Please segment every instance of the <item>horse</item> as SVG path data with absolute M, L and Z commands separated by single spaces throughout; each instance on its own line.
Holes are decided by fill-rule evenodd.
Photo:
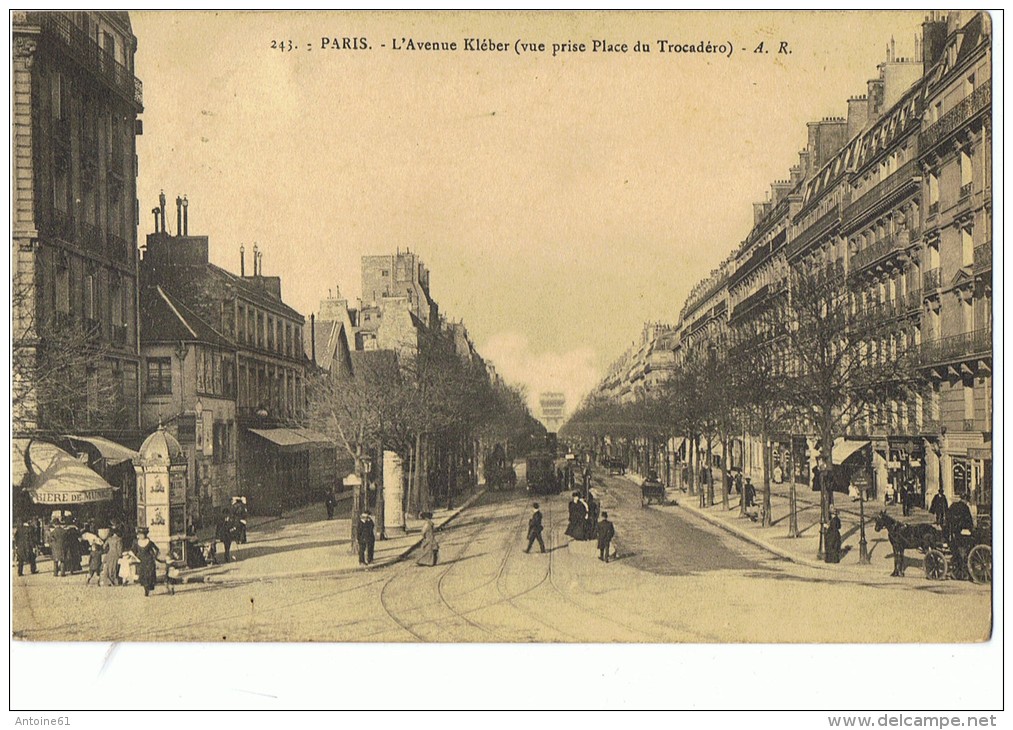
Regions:
M 904 549 L 917 549 L 926 552 L 930 549 L 940 546 L 943 542 L 942 531 L 932 524 L 925 524 L 909 525 L 901 523 L 883 511 L 876 516 L 874 529 L 878 532 L 885 528 L 893 551 L 894 561 L 894 568 L 891 577 L 903 577 L 905 572 Z

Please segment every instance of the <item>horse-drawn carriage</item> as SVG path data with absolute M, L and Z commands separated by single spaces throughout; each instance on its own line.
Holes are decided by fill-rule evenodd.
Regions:
M 953 550 L 953 546 L 945 544 L 930 549 L 926 552 L 924 561 L 926 577 L 933 580 L 942 580 L 948 578 L 962 578 L 965 573 L 973 583 L 987 584 L 992 582 L 992 533 L 990 521 L 982 520 L 979 524 L 965 539 L 970 548 L 966 553 L 966 558 Z
M 926 577 L 930 579 L 961 578 L 966 574 L 974 583 L 990 583 L 992 578 L 991 523 L 987 518 L 983 518 L 969 536 L 963 536 L 964 542 L 972 547 L 957 561 L 958 554 L 947 541 L 942 529 L 932 524 L 903 524 L 883 511 L 877 516 L 875 522 L 875 531 L 887 530 L 894 557 L 893 577 L 903 577 L 905 568 L 904 553 L 905 549 L 917 549 L 923 553 Z
M 655 472 L 651 472 L 641 485 L 641 506 L 645 507 L 650 504 L 652 500 L 659 504 L 665 504 L 667 499 L 666 490 L 664 485 L 659 479 Z

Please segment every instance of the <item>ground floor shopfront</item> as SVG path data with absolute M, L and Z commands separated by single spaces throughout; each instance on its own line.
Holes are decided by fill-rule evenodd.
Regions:
M 328 492 L 339 489 L 343 474 L 339 474 L 335 445 L 324 436 L 308 429 L 275 427 L 271 428 L 245 428 L 241 430 L 237 455 L 239 490 L 247 499 L 248 508 L 252 514 L 275 515 L 314 502 L 322 502 Z

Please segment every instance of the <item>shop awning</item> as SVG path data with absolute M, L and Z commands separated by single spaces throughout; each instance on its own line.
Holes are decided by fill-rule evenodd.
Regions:
M 310 429 L 301 428 L 297 429 L 293 429 L 293 431 L 310 443 L 316 445 L 333 445 L 332 439 L 318 432 L 312 430 Z
M 323 435 L 310 429 L 296 428 L 275 428 L 271 429 L 248 429 L 251 433 L 272 443 L 281 451 L 290 452 L 300 451 L 332 443 L 330 439 Z
M 110 440 L 102 437 L 85 437 L 70 435 L 62 437 L 72 442 L 82 442 L 90 445 L 96 449 L 105 461 L 107 466 L 114 466 L 122 463 L 126 461 L 132 461 L 139 456 L 137 452 Z
M 25 460 L 25 450 L 28 448 L 29 440 L 25 439 L 16 438 L 11 441 L 12 484 L 16 487 L 20 486 L 29 472 L 27 464 Z
M 841 438 L 835 440 L 832 452 L 833 464 L 838 465 L 842 464 L 846 459 L 865 446 L 867 446 L 870 442 L 866 440 L 848 440 Z
M 35 504 L 58 505 L 71 505 L 107 501 L 113 499 L 114 489 L 86 464 L 65 451 L 50 443 L 34 440 L 29 443 L 29 439 L 15 439 L 12 443 L 12 466 L 17 484 L 18 465 L 19 461 L 22 479 L 27 476 L 27 487 L 32 500 Z M 28 448 L 31 470 L 25 465 L 24 450 Z

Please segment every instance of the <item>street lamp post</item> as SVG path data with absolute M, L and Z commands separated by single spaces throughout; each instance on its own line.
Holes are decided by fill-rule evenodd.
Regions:
M 866 488 L 869 482 L 867 481 L 859 486 L 860 520 L 860 540 L 859 544 L 860 548 L 859 559 L 859 564 L 870 564 L 871 560 L 868 549 L 866 535 L 865 514 L 864 509 Z
M 794 453 L 789 453 L 789 472 L 790 478 L 789 491 L 789 538 L 795 538 L 799 537 L 797 511 L 797 491 Z
M 817 461 L 817 465 L 820 471 L 820 483 L 821 505 L 819 541 L 817 556 L 817 560 L 821 561 L 825 559 L 825 535 L 828 517 L 827 473 L 827 460 L 821 455 Z
M 352 509 L 350 540 L 351 550 L 353 554 L 357 554 L 358 547 L 357 542 L 357 525 L 361 511 L 361 505 L 360 501 L 362 481 L 358 474 L 353 472 L 346 477 L 343 481 L 344 485 L 352 489 L 353 502 Z

